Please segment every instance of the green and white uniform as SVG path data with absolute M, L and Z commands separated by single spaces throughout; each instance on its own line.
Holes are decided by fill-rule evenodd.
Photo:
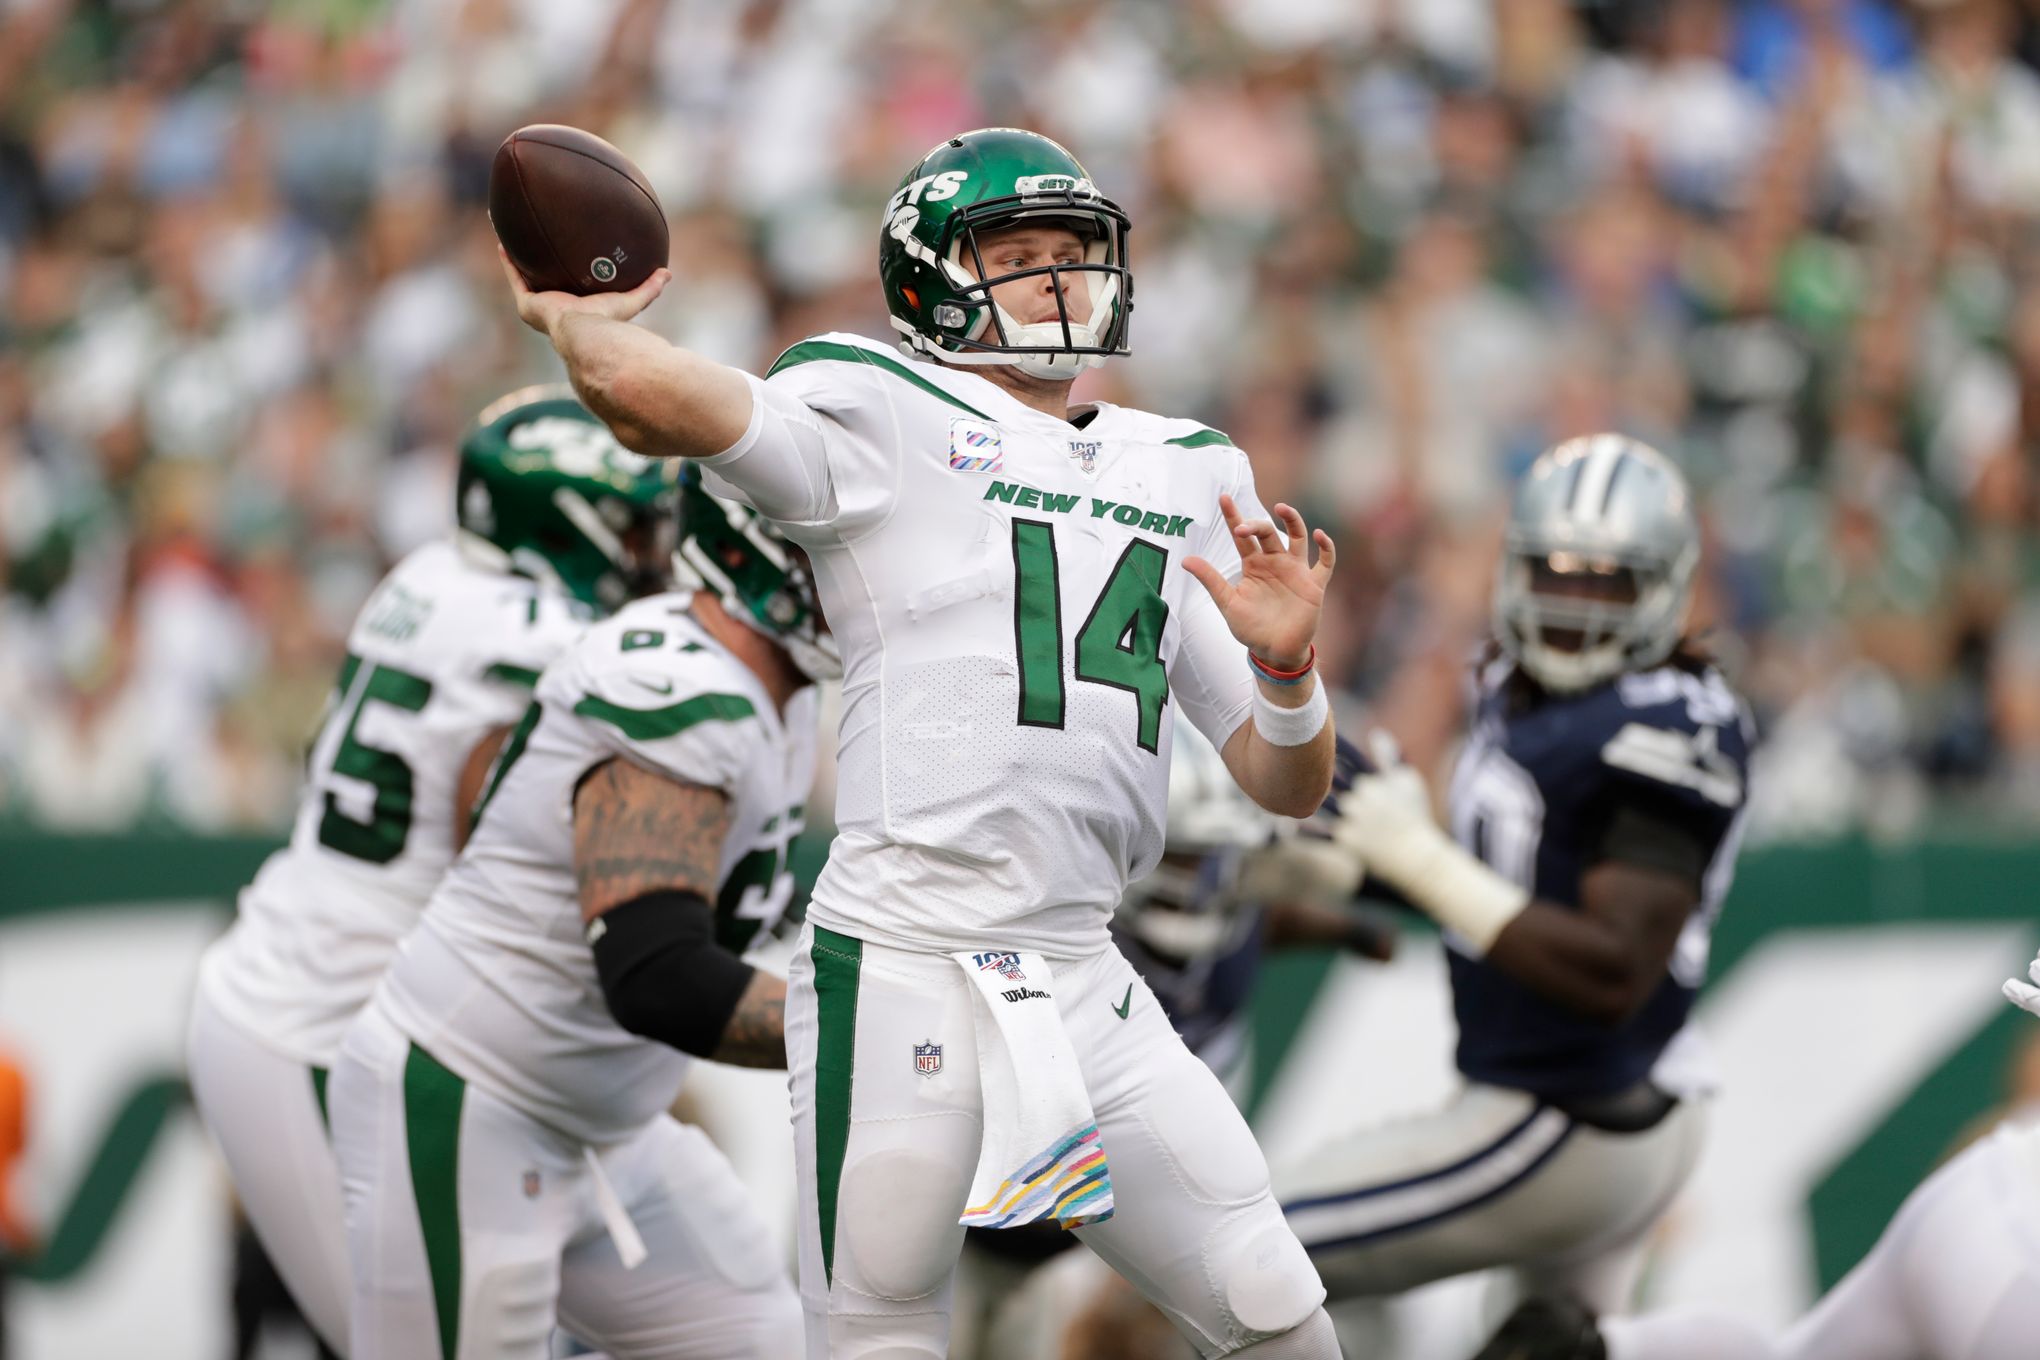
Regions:
M 226 1157 L 243 1205 L 293 1293 L 323 1337 L 344 1346 L 347 1286 L 337 1181 L 324 1119 L 326 1081 L 341 1041 L 455 854 L 453 834 L 458 776 L 479 740 L 524 712 L 541 669 L 581 633 L 591 611 L 527 577 L 476 564 L 451 540 L 416 549 L 388 574 L 357 617 L 327 717 L 310 751 L 308 775 L 290 843 L 269 859 L 241 895 L 236 923 L 203 957 L 188 1055 L 197 1106 Z
M 950 1283 L 963 1235 L 958 1220 L 984 1136 L 971 985 L 949 951 L 1038 951 L 1054 964 L 1057 1008 L 1080 1065 L 1117 1194 L 1117 1216 L 1079 1229 L 1083 1239 L 1158 1303 L 1205 1355 L 1227 1355 L 1311 1317 L 1324 1292 L 1269 1196 L 1267 1170 L 1242 1117 L 1210 1072 L 1189 1054 L 1109 938 L 1108 923 L 1129 879 L 1148 872 L 1161 854 L 1175 706 L 1220 747 L 1248 717 L 1253 686 L 1244 651 L 1182 561 L 1194 554 L 1237 577 L 1240 563 L 1218 505 L 1222 493 L 1261 517 L 1247 458 L 1223 435 L 1198 424 L 1100 404 L 1076 425 L 1029 408 L 977 373 L 907 359 L 857 336 L 833 334 L 795 345 L 753 389 L 754 419 L 737 445 L 701 463 L 710 489 L 754 507 L 807 551 L 845 669 L 835 840 L 789 980 L 788 1031 L 801 1196 L 801 1274 L 810 1357 L 939 1356 L 946 1352 Z
M 1217 505 L 1229 493 L 1247 516 L 1262 516 L 1246 456 L 1223 435 L 1200 425 L 1100 403 L 1083 428 L 1024 406 L 978 374 L 909 360 L 853 335 L 832 334 L 794 346 L 755 387 L 752 426 L 734 448 L 701 463 L 710 489 L 756 508 L 811 555 L 825 612 L 845 660 L 836 840 L 814 898 L 813 920 L 831 929 L 907 949 L 962 950 L 995 935 L 1010 947 L 1073 957 L 1109 947 L 1109 921 L 1128 880 L 1146 874 L 1161 856 L 1174 705 L 1220 747 L 1247 718 L 1253 689 L 1245 658 L 1205 591 L 1181 567 L 1194 554 L 1237 576 L 1239 559 Z
M 351 1331 L 357 1360 L 544 1357 L 552 1319 L 616 1357 L 784 1356 L 799 1326 L 793 1294 L 767 1247 L 768 1234 L 725 1161 L 703 1135 L 667 1117 L 690 1058 L 619 1028 L 608 1012 L 584 934 L 574 875 L 573 794 L 585 775 L 613 757 L 727 795 L 730 826 L 720 861 L 717 937 L 735 951 L 775 923 L 792 894 L 786 859 L 814 773 L 815 692 L 802 689 L 781 714 L 755 675 L 693 621 L 685 594 L 641 599 L 593 628 L 546 672 L 492 774 L 473 836 L 346 1042 L 332 1081 L 333 1124 L 356 1281 Z M 623 1214 L 645 1238 L 650 1260 L 628 1275 L 618 1265 Z

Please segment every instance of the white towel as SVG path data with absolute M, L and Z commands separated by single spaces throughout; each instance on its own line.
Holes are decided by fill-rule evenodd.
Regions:
M 1078 1063 L 1055 1000 L 1053 973 L 1039 954 L 1011 951 L 961 951 L 952 955 L 979 991 L 974 1023 L 983 1093 L 983 1141 L 962 1224 L 1005 1229 L 1047 1218 L 1069 1229 L 1109 1218 L 1115 1210 L 1110 1172 Z
M 600 1157 L 592 1146 L 584 1145 L 584 1156 L 592 1176 L 598 1210 L 617 1250 L 621 1262 L 626 1270 L 634 1270 L 648 1258 L 647 1247 L 607 1176 Z

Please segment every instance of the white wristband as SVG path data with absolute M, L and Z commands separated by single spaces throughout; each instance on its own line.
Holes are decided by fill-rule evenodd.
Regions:
M 1324 728 L 1330 712 L 1328 700 L 1322 682 L 1314 682 L 1310 695 L 1302 705 L 1294 708 L 1280 707 L 1270 701 L 1263 687 L 1255 683 L 1252 716 L 1257 733 L 1271 745 L 1279 747 L 1298 747 L 1310 743 Z
M 1530 893 L 1519 884 L 1505 879 L 1439 832 L 1438 842 L 1410 883 L 1400 883 L 1401 891 L 1447 930 L 1456 930 L 1482 959 L 1495 944 L 1495 938 L 1530 905 Z

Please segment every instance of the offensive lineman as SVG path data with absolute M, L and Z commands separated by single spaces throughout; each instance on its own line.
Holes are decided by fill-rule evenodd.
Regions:
M 1343 798 L 1337 835 L 1379 879 L 1446 926 L 1463 1088 L 1442 1112 L 1334 1136 L 1279 1176 L 1283 1205 L 1337 1299 L 1382 1295 L 1485 1267 L 1511 1266 L 1529 1292 L 1571 1295 L 1614 1310 L 1629 1297 L 1645 1236 L 1692 1170 L 1711 1083 L 1685 1022 L 1705 972 L 1710 931 L 1733 872 L 1753 723 L 1718 671 L 1681 644 L 1700 543 L 1682 477 L 1659 452 L 1619 435 L 1596 435 L 1558 445 L 1535 462 L 1515 495 L 1493 606 L 1501 653 L 1478 669 L 1478 717 L 1450 784 L 1450 836 L 1434 825 L 1424 781 L 1384 747 Z
M 491 772 L 470 839 L 343 1045 L 330 1090 L 353 1273 L 352 1360 L 544 1360 L 555 1323 L 620 1360 L 779 1360 L 799 1348 L 799 1307 L 759 1217 L 725 1159 L 704 1134 L 666 1115 L 692 1056 L 756 1067 L 784 1067 L 783 982 L 741 961 L 753 936 L 772 927 L 792 896 L 788 857 L 813 779 L 817 709 L 813 682 L 839 670 L 802 566 L 750 511 L 709 497 L 690 469 L 681 484 L 680 557 L 707 588 L 645 597 L 591 628 L 547 669 Z
M 835 334 L 795 345 L 762 380 L 689 354 L 625 322 L 660 292 L 664 271 L 628 295 L 531 294 L 505 262 L 522 318 L 551 339 L 577 388 L 629 448 L 701 459 L 713 486 L 758 509 L 812 554 L 823 603 L 847 657 L 837 835 L 789 981 L 788 1037 L 801 1194 L 800 1267 L 809 1356 L 924 1360 L 942 1357 L 963 1222 L 1063 1221 L 1154 1300 L 1203 1354 L 1303 1360 L 1337 1355 L 1316 1274 L 1271 1199 L 1264 1160 L 1225 1090 L 1185 1048 L 1107 933 L 1121 891 L 1159 856 L 1174 701 L 1220 749 L 1236 781 L 1269 811 L 1308 816 L 1329 788 L 1334 737 L 1311 646 L 1334 554 L 1291 508 L 1276 507 L 1288 539 L 1261 515 L 1246 457 L 1219 431 L 1118 407 L 1068 405 L 1075 376 L 1125 349 L 1131 294 L 1124 217 L 1061 146 L 1030 132 L 991 128 L 949 139 L 908 172 L 885 210 L 879 243 L 882 288 L 908 360 L 862 337 Z
M 2009 1119 L 1936 1171 L 1910 1195 L 1867 1256 L 1806 1315 L 1776 1339 L 1742 1319 L 1692 1308 L 1595 1322 L 1571 1300 L 1530 1300 L 1511 1317 L 1475 1360 L 2028 1360 L 2040 1335 L 2040 1217 L 2040 1129 L 2027 1114 Z M 2005 996 L 2019 1007 L 2040 1016 L 2040 958 L 2028 967 L 2030 982 L 2013 978 L 2002 985 Z
M 241 897 L 237 922 L 202 960 L 188 1043 L 188 1066 L 197 1109 L 220 1146 L 249 1219 L 306 1318 L 331 1347 L 346 1355 L 349 1280 L 338 1176 L 328 1139 L 328 1077 L 342 1038 L 456 852 L 477 786 L 503 730 L 525 709 L 541 669 L 598 615 L 621 604 L 667 570 L 674 483 L 669 470 L 624 451 L 565 388 L 516 391 L 484 411 L 461 447 L 454 535 L 410 553 L 382 582 L 356 618 L 327 718 L 310 751 L 308 775 L 290 845 L 270 858 Z

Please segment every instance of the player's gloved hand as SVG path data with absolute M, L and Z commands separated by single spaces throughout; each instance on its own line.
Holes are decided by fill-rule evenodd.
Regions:
M 1367 749 L 1376 771 L 1356 775 L 1350 789 L 1339 795 L 1340 817 L 1334 836 L 1364 863 L 1369 874 L 1388 883 L 1442 925 L 1459 933 L 1478 953 L 1485 954 L 1503 928 L 1529 903 L 1529 893 L 1459 847 L 1435 822 L 1423 775 L 1403 762 L 1392 736 L 1378 729 L 1368 735 Z
M 2007 999 L 2021 1008 L 2036 1015 L 2040 1015 L 2040 984 L 2040 966 L 2040 956 L 2029 967 L 2028 974 L 2032 982 L 2010 979 L 2004 983 L 2001 990 Z
M 1408 882 L 1420 877 L 1435 848 L 1432 842 L 1443 837 L 1432 815 L 1428 790 L 1422 775 L 1414 768 L 1402 762 L 1394 737 L 1378 727 L 1367 734 L 1366 745 L 1375 769 L 1354 775 L 1351 788 L 1339 794 L 1339 812 L 1333 836 L 1373 875 L 1406 892 Z

